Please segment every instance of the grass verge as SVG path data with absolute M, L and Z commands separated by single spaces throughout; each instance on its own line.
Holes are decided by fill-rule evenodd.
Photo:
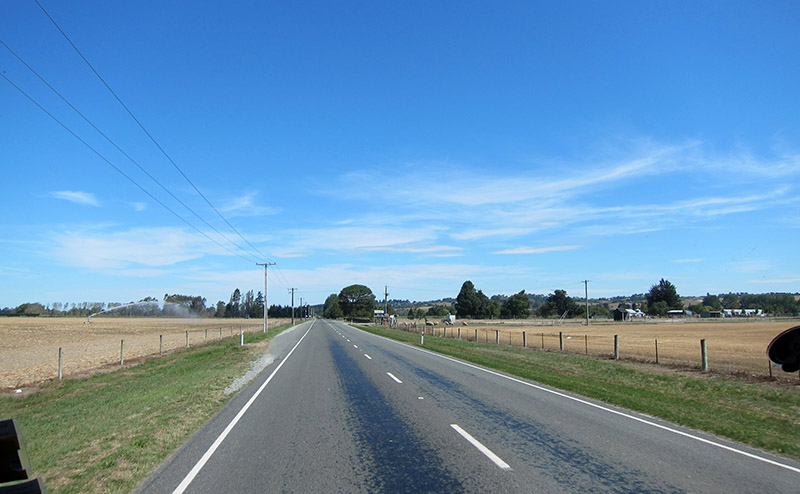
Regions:
M 476 343 L 426 336 L 424 348 L 560 389 L 667 420 L 680 425 L 707 432 L 800 461 L 800 390 L 795 386 L 777 385 L 769 382 L 751 383 L 696 372 L 684 373 L 653 366 L 645 366 L 578 355 Z M 379 327 L 359 327 L 371 333 L 419 346 L 420 335 Z
M 231 338 L 176 352 L 163 357 L 150 359 L 141 364 L 82 379 L 46 382 L 35 392 L 26 396 L 0 396 L 0 418 L 16 418 L 23 431 L 35 476 L 41 477 L 50 493 L 85 493 L 130 492 L 216 413 L 231 398 L 222 392 L 235 378 L 243 374 L 251 361 L 265 349 L 264 343 L 290 326 L 283 324 L 265 333 L 245 334 L 245 346 L 239 346 L 239 338 Z

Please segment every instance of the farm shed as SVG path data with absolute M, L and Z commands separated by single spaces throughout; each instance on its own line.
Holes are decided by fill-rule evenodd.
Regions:
M 644 317 L 644 313 L 637 309 L 624 309 L 618 307 L 612 311 L 611 314 L 615 322 L 616 321 L 628 321 L 640 317 Z

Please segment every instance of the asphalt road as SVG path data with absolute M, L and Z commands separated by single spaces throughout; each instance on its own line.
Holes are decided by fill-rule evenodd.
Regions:
M 336 322 L 320 320 L 305 323 L 272 341 L 270 347 L 277 359 L 138 489 L 143 493 L 298 492 L 553 492 L 593 492 L 794 493 L 800 491 L 800 464 L 649 417 L 538 385 L 375 336 Z

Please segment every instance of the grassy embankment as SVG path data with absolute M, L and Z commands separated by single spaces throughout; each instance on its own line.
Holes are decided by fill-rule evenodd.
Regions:
M 752 383 L 696 372 L 679 372 L 655 366 L 646 366 L 585 356 L 468 342 L 454 339 L 426 337 L 424 348 L 550 386 L 654 416 L 688 427 L 707 432 L 792 458 L 800 460 L 800 389 L 796 386 L 766 382 Z M 419 346 L 420 335 L 377 327 L 360 327 L 369 332 Z
M 141 364 L 82 379 L 47 382 L 29 396 L 0 396 L 0 418 L 16 418 L 23 431 L 35 476 L 41 477 L 50 493 L 130 492 L 221 408 L 231 398 L 222 392 L 235 378 L 243 374 L 251 361 L 265 349 L 265 342 L 290 326 L 282 325 L 265 333 L 245 334 L 245 347 L 240 346 L 238 337 L 178 351 L 163 357 L 150 359 Z

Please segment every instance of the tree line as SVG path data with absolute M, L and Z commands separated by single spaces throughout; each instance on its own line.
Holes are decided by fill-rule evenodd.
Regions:
M 187 315 L 209 318 L 264 318 L 264 298 L 262 292 L 250 290 L 243 294 L 237 287 L 227 303 L 220 301 L 213 305 L 206 307 L 207 299 L 201 296 L 174 294 L 165 294 L 161 300 L 149 296 L 139 300 L 126 303 L 116 302 L 105 303 L 101 302 L 64 303 L 58 302 L 45 305 L 38 303 L 24 303 L 14 308 L 0 308 L 0 316 L 15 316 L 86 317 L 103 312 L 105 317 L 156 317 L 174 314 L 169 308 L 169 303 L 185 308 Z M 287 318 L 292 317 L 292 306 L 273 305 L 268 308 L 268 317 Z M 311 312 L 309 305 L 294 308 L 296 317 L 307 317 Z
M 398 306 L 408 307 L 406 315 L 409 319 L 424 318 L 440 318 L 454 313 L 458 318 L 479 319 L 506 318 L 517 319 L 535 316 L 545 318 L 581 318 L 587 315 L 586 299 L 569 297 L 566 290 L 557 289 L 548 295 L 528 294 L 524 290 L 512 296 L 498 295 L 488 296 L 467 279 L 456 297 L 427 303 L 431 307 L 423 308 L 407 301 L 398 301 Z M 685 305 L 674 284 L 663 278 L 649 288 L 648 292 L 625 297 L 615 297 L 614 303 L 590 301 L 588 308 L 588 317 L 609 317 L 612 309 L 617 308 L 638 310 L 653 317 L 663 317 L 673 310 L 688 310 L 700 314 L 727 309 L 761 309 L 765 314 L 780 315 L 793 315 L 800 312 L 800 305 L 793 294 L 785 293 L 752 294 L 742 293 L 732 293 L 716 295 L 707 294 L 699 304 Z M 339 298 L 332 294 L 325 306 L 337 307 Z M 342 314 L 335 311 L 330 314 Z

